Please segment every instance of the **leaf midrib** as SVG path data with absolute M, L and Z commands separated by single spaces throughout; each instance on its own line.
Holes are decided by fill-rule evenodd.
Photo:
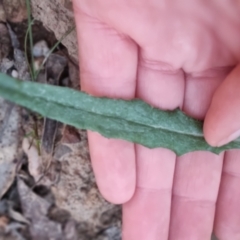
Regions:
M 103 117 L 107 117 L 112 119 L 117 118 L 126 121 L 130 122 L 128 123 L 136 124 L 149 128 L 151 128 L 164 131 L 167 132 L 181 134 L 188 136 L 194 137 L 203 138 L 203 134 L 196 134 L 189 132 L 180 131 L 176 130 L 172 130 L 162 127 L 157 127 L 153 125 L 149 125 L 135 121 L 129 119 L 123 118 L 116 116 L 105 114 L 98 113 L 84 109 L 80 108 L 75 107 L 77 106 L 70 105 L 66 103 L 60 102 L 56 100 L 48 100 L 45 98 L 40 96 L 36 97 L 46 102 L 57 104 L 62 106 L 77 110 L 77 111 L 81 110 L 79 111 L 87 112 L 91 114 L 98 115 Z M 29 94 L 26 92 L 22 91 L 22 93 L 30 98 L 35 97 L 34 95 Z M 93 97 L 94 99 L 94 96 L 90 96 Z M 158 110 L 160 109 L 155 108 Z M 40 85 L 39 82 L 38 84 Z

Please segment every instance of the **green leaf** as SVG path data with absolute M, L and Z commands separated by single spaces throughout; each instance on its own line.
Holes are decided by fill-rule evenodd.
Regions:
M 163 147 L 173 150 L 177 155 L 181 155 L 191 151 L 202 150 L 210 151 L 217 154 L 224 150 L 236 148 L 240 148 L 240 141 L 239 139 L 229 144 L 219 148 L 215 148 L 208 145 L 204 139 L 202 130 L 203 122 L 194 119 L 187 116 L 179 110 L 169 111 L 163 111 L 152 107 L 143 101 L 136 99 L 129 101 L 117 99 L 100 98 L 94 97 L 85 93 L 71 89 L 43 84 L 18 80 L 0 73 L 0 95 L 5 98 L 49 118 L 71 125 L 77 128 L 86 129 L 98 132 L 105 137 L 123 139 L 143 145 L 149 148 Z

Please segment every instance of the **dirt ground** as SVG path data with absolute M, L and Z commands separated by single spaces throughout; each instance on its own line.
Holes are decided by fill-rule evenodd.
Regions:
M 121 208 L 106 202 L 99 194 L 91 167 L 86 132 L 62 124 L 38 115 L 4 100 L 0 98 L 0 239 L 19 240 L 27 239 L 42 240 L 52 239 L 63 240 L 121 240 Z M 31 62 L 31 53 L 28 41 L 25 49 L 25 37 L 28 26 L 25 0 L 0 0 L 0 71 L 26 81 L 31 79 L 28 62 Z M 67 0 L 43 1 L 32 0 L 32 15 L 35 20 L 33 24 L 34 65 L 37 70 L 45 58 L 46 54 L 54 45 L 74 24 L 73 14 L 71 8 L 71 1 Z M 76 33 L 74 29 L 48 58 L 38 76 L 37 81 L 50 84 L 79 89 L 79 75 L 76 38 Z

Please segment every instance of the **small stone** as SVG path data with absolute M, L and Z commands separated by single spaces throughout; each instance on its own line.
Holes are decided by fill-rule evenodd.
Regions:
M 11 76 L 14 78 L 18 78 L 19 75 L 17 71 L 16 70 L 12 70 Z
M 38 42 L 34 45 L 33 50 L 33 56 L 36 57 L 40 57 L 47 56 L 47 54 L 48 54 L 50 50 L 46 41 L 44 40 L 42 40 Z
M 3 58 L 0 65 L 0 72 L 7 74 L 5 73 L 7 73 L 9 69 L 13 67 L 14 63 L 13 61 L 8 59 L 9 58 Z

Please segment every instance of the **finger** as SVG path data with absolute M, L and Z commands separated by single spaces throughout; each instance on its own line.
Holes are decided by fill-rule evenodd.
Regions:
M 222 167 L 223 154 L 219 156 L 208 152 L 199 152 L 190 153 L 177 158 L 174 178 L 173 191 L 172 208 L 170 230 L 170 240 L 191 239 L 210 239 L 213 226 L 215 208 L 215 204 L 219 187 Z M 222 81 L 225 75 L 224 71 L 211 70 L 203 73 L 187 75 L 186 80 L 185 97 L 183 107 L 183 111 L 190 115 L 192 115 L 196 118 L 202 119 L 206 112 L 213 93 L 217 87 Z
M 168 230 L 170 218 L 171 198 L 173 176 L 176 156 L 172 151 L 165 149 L 149 149 L 137 144 L 136 148 L 137 164 L 137 187 L 133 198 L 123 206 L 123 239 L 129 239 L 134 240 L 145 239 L 158 240 L 156 239 L 168 240 Z M 148 60 L 145 58 L 140 58 L 138 74 L 137 91 L 137 96 L 154 106 L 165 109 L 173 109 L 182 105 L 184 90 L 184 76 L 182 70 L 175 70 L 166 64 L 159 61 Z
M 240 113 L 239 109 L 240 103 L 240 64 L 234 68 L 217 90 L 214 95 L 209 109 L 206 116 L 205 120 L 204 129 L 204 134 L 206 139 L 211 145 L 216 146 L 220 146 L 225 144 L 231 141 L 240 136 Z
M 171 219 L 169 240 L 198 239 L 210 239 L 213 226 L 215 207 L 221 174 L 222 166 L 222 161 L 223 155 L 219 156 L 208 152 L 193 152 L 178 158 L 176 162 L 176 167 L 174 179 Z
M 158 149 L 150 150 L 143 147 L 138 147 L 137 150 L 138 153 L 137 158 L 138 172 L 137 170 L 138 178 L 138 185 L 132 199 L 123 205 L 123 240 L 131 239 L 132 240 L 147 239 L 156 240 L 160 239 L 164 240 L 168 240 L 168 231 L 170 218 L 171 198 L 172 181 L 173 177 L 174 167 L 176 157 L 174 153 L 166 149 Z
M 214 228 L 215 235 L 220 239 L 240 239 L 240 210 L 239 206 L 240 200 L 240 187 L 239 189 L 240 181 L 240 150 L 233 150 L 225 153 L 221 182 L 219 192 L 218 199 L 216 207 L 216 214 Z
M 135 93 L 136 81 L 137 57 L 137 47 L 133 41 L 125 36 L 120 34 L 97 19 L 88 15 L 81 11 L 81 1 L 75 1 L 75 12 L 77 27 L 79 46 L 80 74 L 82 90 L 97 96 L 106 96 L 116 98 L 130 99 L 134 97 Z M 136 180 L 135 165 L 135 153 L 134 144 L 121 140 L 107 139 L 96 133 L 88 131 L 88 137 L 91 159 L 98 186 L 103 196 L 108 200 L 114 203 L 121 203 L 130 199 L 134 192 Z

